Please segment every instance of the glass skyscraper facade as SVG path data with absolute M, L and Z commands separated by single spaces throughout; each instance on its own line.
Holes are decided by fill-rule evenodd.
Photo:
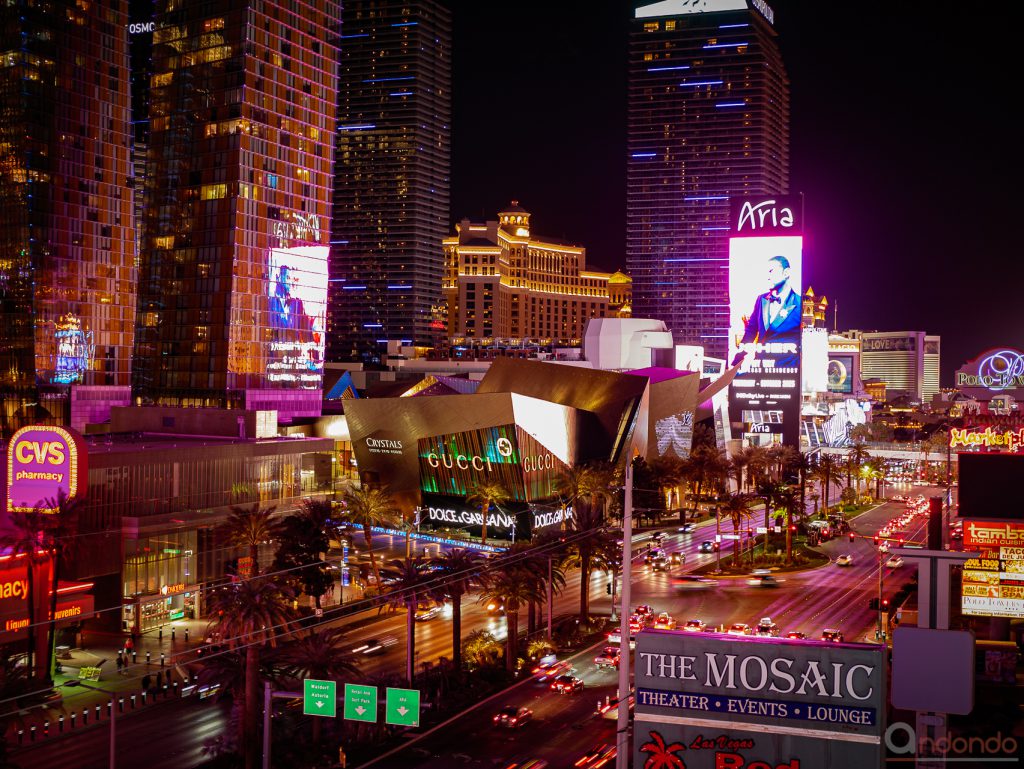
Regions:
M 677 342 L 703 345 L 708 356 L 726 358 L 729 320 L 728 273 L 729 197 L 787 193 L 789 181 L 789 82 L 777 45 L 772 9 L 761 0 L 705 0 L 699 3 L 667 0 L 637 8 L 630 33 L 628 83 L 627 221 L 627 266 L 633 281 L 633 317 L 662 319 L 670 328 Z
M 145 400 L 166 405 L 226 405 L 278 410 L 283 417 L 320 414 L 327 287 L 327 267 L 337 85 L 339 3 L 328 0 L 182 3 L 177 0 L 162 0 L 157 5 L 154 34 L 143 255 L 141 260 L 135 386 Z
M 408 344 L 431 344 L 445 332 L 440 308 L 444 257 L 441 242 L 448 235 L 450 196 L 451 86 L 451 17 L 444 4 L 430 0 L 346 0 L 342 14 L 342 57 L 339 97 L 336 177 L 332 229 L 330 301 L 328 321 L 328 355 L 331 360 L 379 361 L 388 340 L 402 340 Z
M 67 424 L 70 416 L 70 388 L 84 386 L 129 393 L 135 310 L 136 275 L 131 183 L 127 19 L 123 4 L 109 0 L 86 3 L 56 0 L 50 2 L 5 4 L 0 10 L 0 333 L 0 433 L 7 434 L 27 423 Z

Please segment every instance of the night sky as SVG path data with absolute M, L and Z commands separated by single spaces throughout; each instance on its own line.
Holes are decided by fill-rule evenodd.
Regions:
M 921 330 L 942 335 L 942 385 L 950 386 L 954 369 L 992 345 L 1024 346 L 1021 250 L 1017 242 L 1024 210 L 1021 188 L 1021 123 L 1010 116 L 1021 95 L 1018 37 L 1024 13 L 1016 3 L 889 2 L 868 4 L 769 0 L 776 13 L 776 27 L 791 83 L 791 191 L 806 194 L 805 281 L 838 305 L 840 329 Z M 455 0 L 453 44 L 454 92 L 452 218 L 489 219 L 514 197 L 533 214 L 534 232 L 586 245 L 591 266 L 611 270 L 625 265 L 625 77 L 628 22 L 636 3 L 515 0 L 514 4 Z

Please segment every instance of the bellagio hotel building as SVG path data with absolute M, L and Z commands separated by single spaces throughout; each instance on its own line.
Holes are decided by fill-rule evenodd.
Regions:
M 579 345 L 589 318 L 630 316 L 631 279 L 621 272 L 609 273 L 587 270 L 585 248 L 531 235 L 529 213 L 514 202 L 498 214 L 498 220 L 478 224 L 466 219 L 457 224 L 455 234 L 443 240 L 445 259 L 443 287 L 447 308 L 447 335 L 452 343 Z

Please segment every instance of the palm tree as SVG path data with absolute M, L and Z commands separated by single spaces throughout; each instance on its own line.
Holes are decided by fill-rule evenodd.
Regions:
M 324 522 L 317 510 L 304 506 L 298 513 L 290 515 L 281 521 L 276 528 L 279 543 L 273 565 L 274 572 L 283 572 L 283 578 L 313 598 L 317 609 L 321 608 L 321 597 L 333 583 L 333 577 L 323 556 L 329 550 L 329 538 L 324 529 Z
M 514 673 L 516 668 L 518 637 L 518 616 L 520 607 L 531 600 L 540 600 L 541 596 L 536 582 L 525 569 L 515 566 L 510 566 L 494 574 L 487 582 L 479 598 L 480 603 L 497 602 L 504 606 L 507 632 L 506 645 L 506 668 L 509 673 Z
M 727 461 L 724 452 L 714 447 L 702 445 L 695 449 L 691 455 L 689 463 L 693 477 L 696 482 L 695 498 L 698 506 L 700 501 L 702 491 L 705 486 L 709 486 L 724 477 L 727 471 Z
M 748 469 L 747 488 L 755 488 L 758 483 L 762 482 L 767 474 L 769 465 L 769 456 L 766 448 L 759 446 L 749 446 L 743 450 L 743 454 L 747 457 Z
M 271 517 L 276 510 L 276 506 L 260 507 L 259 503 L 255 503 L 248 509 L 236 506 L 231 508 L 227 519 L 218 528 L 223 536 L 230 545 L 248 548 L 251 562 L 251 574 L 256 577 L 260 572 L 258 558 L 259 546 L 275 538 L 277 526 Z
M 744 478 L 744 472 L 750 463 L 750 455 L 744 451 L 740 451 L 730 458 L 729 463 L 729 471 L 731 476 L 735 479 L 737 486 L 737 493 L 743 493 L 745 489 Z
M 586 622 L 589 618 L 590 577 L 594 570 L 609 571 L 618 556 L 618 544 L 608 530 L 603 528 L 601 511 L 586 505 L 578 509 L 572 521 L 571 530 L 577 534 L 568 545 L 563 563 L 567 567 L 580 569 L 580 622 Z
M 452 620 L 453 654 L 453 665 L 456 672 L 460 672 L 462 663 L 461 614 L 462 599 L 464 595 L 482 584 L 482 579 L 479 569 L 483 561 L 482 556 L 476 551 L 464 548 L 455 548 L 443 552 L 431 562 L 437 567 L 435 574 L 439 581 L 438 591 L 451 597 L 453 613 Z
M 718 509 L 719 522 L 721 517 L 726 517 L 732 522 L 733 532 L 741 537 L 737 542 L 737 548 L 734 559 L 734 565 L 739 566 L 741 558 L 742 535 L 740 533 L 744 520 L 748 520 L 753 516 L 749 508 L 752 498 L 749 494 L 730 494 Z
M 757 496 L 764 500 L 765 505 L 764 518 L 765 533 L 764 538 L 764 554 L 767 558 L 769 548 L 771 525 L 770 521 L 772 508 L 777 506 L 779 497 L 785 487 L 776 481 L 766 480 L 757 486 Z
M 329 628 L 331 629 L 312 630 L 288 644 L 281 652 L 280 659 L 284 666 L 285 675 L 299 683 L 306 678 L 337 681 L 348 675 L 358 676 L 360 672 L 356 659 L 348 650 L 344 628 Z M 318 745 L 320 738 L 321 718 L 313 718 L 313 743 Z
M 0 532 L 0 548 L 13 558 L 24 558 L 26 573 L 26 599 L 28 623 L 28 644 L 27 669 L 38 679 L 46 678 L 46 670 L 41 666 L 35 666 L 36 644 L 37 569 L 46 560 L 42 549 L 43 531 L 46 525 L 40 507 L 27 512 L 14 512 L 9 515 L 6 531 Z
M 792 563 L 792 536 L 793 512 L 800 504 L 800 494 L 796 487 L 792 486 L 783 486 L 776 492 L 775 501 L 777 506 L 785 509 L 786 513 L 786 560 L 787 564 Z
M 279 585 L 265 577 L 255 577 L 215 591 L 208 598 L 208 606 L 212 617 L 211 626 L 216 629 L 232 651 L 244 652 L 244 696 L 241 717 L 241 743 L 246 769 L 254 769 L 256 761 L 257 737 L 257 719 L 260 709 L 260 660 L 265 647 L 275 647 L 279 636 L 285 633 L 292 616 L 290 605 L 292 594 L 289 588 Z
M 372 527 L 393 525 L 398 511 L 390 494 L 386 489 L 365 484 L 358 487 L 350 485 L 342 492 L 343 502 L 346 507 L 345 516 L 348 521 L 362 528 L 377 588 L 380 591 L 380 573 L 374 554 L 372 544 Z
M 851 486 L 851 475 L 858 476 L 861 466 L 871 457 L 863 442 L 855 442 L 850 448 L 847 454 L 846 460 L 847 480 L 847 486 Z M 859 477 L 858 477 L 856 489 L 859 496 Z
M 827 515 L 830 505 L 830 497 L 831 485 L 837 482 L 837 478 L 839 469 L 839 464 L 833 455 L 824 453 L 819 456 L 817 463 L 810 473 L 812 479 L 820 482 L 822 491 L 822 497 L 824 509 Z
M 51 552 L 51 583 L 50 588 L 48 641 L 46 648 L 47 659 L 44 667 L 47 677 L 52 680 L 54 672 L 56 637 L 56 617 L 59 581 L 62 568 L 67 565 L 75 548 L 80 498 L 69 498 L 63 489 L 59 489 L 57 497 L 46 501 L 46 507 L 56 513 L 41 515 L 40 519 L 44 526 L 45 549 Z
M 388 605 L 407 609 L 407 666 L 406 675 L 409 686 L 413 686 L 415 659 L 415 615 L 420 602 L 425 599 L 432 598 L 436 589 L 433 577 L 426 569 L 428 562 L 423 557 L 394 559 L 388 562 L 385 572 L 392 582 L 392 586 L 387 595 Z
M 492 504 L 500 510 L 500 505 L 506 503 L 513 497 L 502 483 L 498 481 L 487 480 L 476 484 L 466 498 L 467 503 L 480 506 L 482 514 L 481 535 L 481 543 L 486 545 L 487 531 L 487 520 L 490 508 Z
M 502 568 L 502 562 L 506 559 L 517 567 L 524 570 L 536 583 L 537 592 L 546 597 L 549 585 L 549 565 L 551 574 L 550 588 L 558 594 L 565 585 L 564 574 L 560 567 L 549 563 L 549 559 L 553 558 L 553 550 L 557 549 L 552 537 L 537 537 L 531 542 L 521 541 L 511 545 L 504 558 L 496 564 L 496 568 Z M 532 599 L 527 602 L 527 633 L 532 636 L 536 629 L 536 608 L 540 605 L 540 601 Z

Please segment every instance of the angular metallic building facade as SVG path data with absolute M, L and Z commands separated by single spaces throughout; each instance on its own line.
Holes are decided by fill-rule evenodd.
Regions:
M 451 16 L 444 4 L 431 0 L 354 0 L 343 3 L 336 176 L 331 234 L 331 276 L 328 324 L 328 357 L 332 360 L 380 361 L 388 340 L 401 340 L 407 344 L 431 344 L 445 333 L 440 311 L 444 254 L 440 243 L 449 233 L 451 114 Z
M 341 4 L 327 0 L 301 4 L 269 1 L 188 3 L 166 0 L 158 4 L 154 29 L 144 247 L 141 261 L 135 387 L 142 398 L 165 405 L 227 405 L 276 410 L 286 417 L 319 414 L 321 396 L 338 55 L 336 32 Z
M 730 197 L 787 193 L 789 182 L 789 81 L 778 49 L 771 8 L 762 0 L 708 0 L 699 3 L 666 0 L 637 8 L 630 35 L 628 85 L 627 217 L 627 266 L 633 281 L 633 317 L 662 319 L 670 328 L 677 342 L 703 345 L 708 355 L 726 357 L 728 325 L 728 242 Z
M 5 4 L 0 10 L 0 225 L 0 433 L 7 435 L 26 423 L 67 424 L 71 414 L 71 387 L 102 388 L 103 397 L 129 393 L 135 311 L 136 257 L 132 209 L 131 133 L 127 17 L 122 3 L 109 0 L 87 3 L 63 1 Z

